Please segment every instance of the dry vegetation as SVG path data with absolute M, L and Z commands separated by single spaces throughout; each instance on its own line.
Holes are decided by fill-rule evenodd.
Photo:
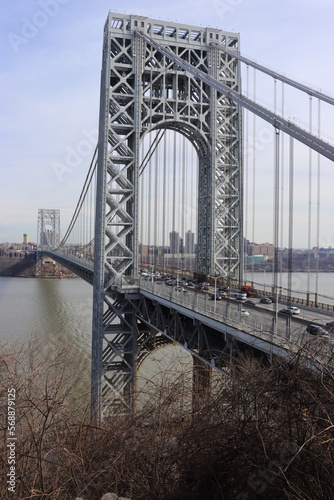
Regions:
M 277 361 L 270 369 L 260 366 L 256 361 L 247 359 L 236 367 L 234 380 L 216 387 L 211 398 L 195 407 L 199 410 L 194 412 L 181 402 L 190 398 L 181 376 L 175 382 L 160 386 L 156 397 L 139 409 L 133 420 L 123 417 L 106 419 L 101 426 L 90 425 L 88 401 L 82 394 L 82 374 L 87 372 L 88 367 L 73 357 L 70 351 L 65 352 L 56 348 L 41 355 L 36 346 L 31 345 L 18 351 L 8 347 L 1 349 L 0 365 L 1 375 L 0 397 L 1 407 L 1 499 L 16 498 L 74 499 L 78 496 L 90 500 L 99 499 L 107 490 L 134 499 L 157 499 L 161 500 L 204 499 L 332 499 L 334 488 L 334 384 L 333 375 L 325 366 L 321 375 L 304 370 L 298 356 L 288 364 Z M 7 489 L 7 390 L 10 386 L 16 388 L 16 496 L 9 495 Z

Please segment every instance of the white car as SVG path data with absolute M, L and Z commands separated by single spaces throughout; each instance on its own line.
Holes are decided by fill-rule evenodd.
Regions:
M 235 295 L 236 300 L 245 301 L 247 298 L 247 294 L 244 292 L 237 292 Z
M 242 309 L 241 312 L 242 316 L 247 317 L 249 316 L 249 312 L 245 309 Z
M 290 310 L 294 316 L 295 315 L 300 314 L 300 309 L 296 307 L 292 306 L 291 306 L 287 308 L 289 309 L 287 310 Z

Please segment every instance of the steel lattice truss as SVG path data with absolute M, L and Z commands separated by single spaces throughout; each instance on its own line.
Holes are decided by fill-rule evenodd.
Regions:
M 37 247 L 36 270 L 36 276 L 40 276 L 42 273 L 42 266 L 43 260 L 40 253 L 43 249 L 52 249 L 57 248 L 60 242 L 60 210 L 56 209 L 39 209 L 38 212 L 37 235 Z
M 150 332 L 163 332 L 167 339 L 183 347 L 210 367 L 213 367 L 228 376 L 231 375 L 233 360 L 244 356 L 245 351 L 239 350 L 239 345 L 230 335 L 216 335 L 214 331 L 204 325 L 199 321 L 179 313 L 175 310 L 166 307 L 142 295 L 140 301 L 135 302 L 134 307 L 139 324 L 143 325 L 147 325 L 151 328 Z
M 218 273 L 226 277 L 240 278 L 242 258 L 242 216 L 241 113 L 238 105 L 183 69 L 160 49 L 167 48 L 187 63 L 229 86 L 233 90 L 240 91 L 240 73 L 238 59 L 219 50 L 210 43 L 218 42 L 232 50 L 238 51 L 239 40 L 237 35 L 207 28 L 199 28 L 153 20 L 146 18 L 109 13 L 105 26 L 101 83 L 95 239 L 92 375 L 92 410 L 99 419 L 107 401 L 112 400 L 114 405 L 127 411 L 132 409 L 138 333 L 133 301 L 138 273 L 138 200 L 139 146 L 144 135 L 152 130 L 163 129 L 177 130 L 191 141 L 197 151 L 199 160 L 198 213 L 198 241 L 197 270 L 204 275 Z

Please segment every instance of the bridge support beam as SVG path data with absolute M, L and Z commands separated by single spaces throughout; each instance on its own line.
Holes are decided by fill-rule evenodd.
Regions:
M 42 268 L 44 261 L 42 254 L 42 249 L 50 249 L 57 248 L 60 242 L 60 210 L 50 209 L 39 209 L 38 212 L 37 235 L 37 245 L 36 268 L 36 277 L 43 275 Z M 60 267 L 57 261 L 55 267 L 55 275 L 59 275 Z
M 132 303 L 119 293 L 105 295 L 101 306 L 103 310 L 102 323 L 93 336 L 92 353 L 92 377 L 91 400 L 91 416 L 93 421 L 99 422 L 104 415 L 115 414 L 131 414 L 134 410 L 137 340 L 138 335 L 137 324 Z
M 92 369 L 92 414 L 100 420 L 105 402 L 115 400 L 115 410 L 119 405 L 133 411 L 137 329 L 134 304 L 125 298 L 132 284 L 132 293 L 138 293 L 139 191 L 140 143 L 148 132 L 167 129 L 181 133 L 192 143 L 198 154 L 199 168 L 198 174 L 197 271 L 205 277 L 216 272 L 227 278 L 232 277 L 239 279 L 242 272 L 242 198 L 241 113 L 238 105 L 197 78 L 192 72 L 184 71 L 173 60 L 174 56 L 180 57 L 194 68 L 229 84 L 236 92 L 240 87 L 239 61 L 211 47 L 210 40 L 218 40 L 237 51 L 239 47 L 239 36 L 219 30 L 175 24 L 172 30 L 170 22 L 157 21 L 139 16 L 128 16 L 110 12 L 104 27 L 103 55 L 101 77 L 94 254 Z M 170 325 L 172 336 L 177 336 L 181 320 L 178 316 Z

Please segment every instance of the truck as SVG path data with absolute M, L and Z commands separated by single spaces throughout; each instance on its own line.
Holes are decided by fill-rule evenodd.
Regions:
M 247 297 L 253 297 L 257 295 L 255 291 L 254 291 L 250 285 L 246 285 L 245 283 L 242 287 L 242 292 L 245 292 L 247 295 Z

